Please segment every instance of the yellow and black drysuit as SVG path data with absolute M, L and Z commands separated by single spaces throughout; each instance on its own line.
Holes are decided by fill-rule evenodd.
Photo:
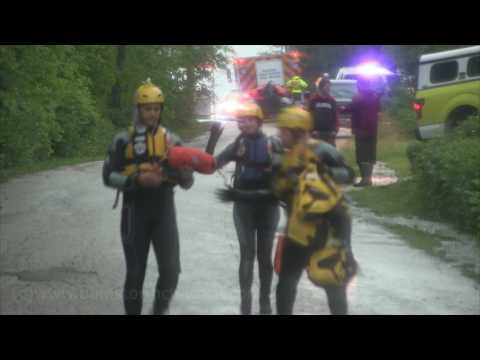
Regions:
M 339 239 L 347 253 L 351 254 L 351 219 L 341 189 L 337 184 L 353 182 L 353 172 L 344 162 L 342 157 L 333 146 L 322 141 L 309 140 L 307 144 L 297 144 L 283 156 L 280 163 L 276 164 L 273 185 L 274 192 L 278 198 L 286 204 L 288 220 L 286 236 L 281 255 L 281 266 L 277 291 L 277 314 L 292 314 L 296 295 L 296 289 L 304 269 L 309 265 L 313 253 L 326 247 L 330 232 L 335 238 Z M 346 286 L 322 286 L 326 291 L 330 309 L 332 314 L 347 314 Z
M 176 289 L 180 271 L 179 239 L 174 202 L 174 187 L 178 184 L 186 190 L 193 185 L 193 176 L 178 171 L 168 167 L 166 160 L 168 149 L 173 146 L 181 146 L 181 140 L 161 126 L 154 129 L 145 128 L 137 122 L 134 127 L 115 136 L 103 166 L 103 180 L 105 185 L 123 192 L 123 203 L 121 219 L 121 235 L 126 261 L 126 279 L 124 289 L 124 306 L 127 314 L 141 314 L 142 306 L 142 292 L 150 243 L 152 243 L 158 263 L 159 275 L 156 290 L 153 314 L 163 314 L 167 310 L 171 299 Z M 159 188 L 143 188 L 138 185 L 137 178 L 140 173 L 151 171 L 155 162 L 161 166 L 168 179 Z

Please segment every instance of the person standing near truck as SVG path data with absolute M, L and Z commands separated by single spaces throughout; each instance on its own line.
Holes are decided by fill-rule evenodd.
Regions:
M 304 100 L 303 96 L 306 91 L 307 91 L 308 87 L 308 83 L 299 76 L 293 76 L 286 84 L 287 89 L 289 90 L 292 96 L 294 103 L 298 103 L 299 102 L 303 104 Z
M 377 157 L 377 142 L 378 132 L 379 114 L 381 110 L 381 95 L 375 91 L 375 81 L 364 77 L 359 77 L 357 82 L 358 94 L 353 98 L 352 103 L 345 107 L 343 111 L 351 113 L 352 131 L 355 138 L 355 149 L 356 159 L 361 175 L 361 181 L 353 185 L 359 187 L 372 186 L 372 180 L 373 170 Z
M 313 128 L 312 137 L 316 139 L 322 140 L 336 147 L 336 137 L 339 130 L 339 119 L 336 100 L 330 95 L 330 80 L 326 77 L 321 77 L 315 82 L 316 90 L 309 102 L 308 110 L 309 110 L 313 117 L 314 124 Z

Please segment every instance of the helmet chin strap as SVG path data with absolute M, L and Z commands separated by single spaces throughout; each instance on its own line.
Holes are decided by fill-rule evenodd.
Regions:
M 155 132 L 158 128 L 160 125 L 160 120 L 158 120 L 155 125 L 151 126 L 147 126 L 147 128 L 153 132 Z

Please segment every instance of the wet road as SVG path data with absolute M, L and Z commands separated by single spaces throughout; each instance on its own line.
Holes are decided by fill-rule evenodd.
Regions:
M 102 186 L 100 161 L 16 178 L 0 186 L 0 314 L 123 314 L 123 308 L 121 296 L 125 270 L 119 234 L 119 210 L 112 211 L 115 192 Z M 361 272 L 349 286 L 350 314 L 480 314 L 480 290 L 476 283 L 462 275 L 458 269 L 441 260 L 409 247 L 400 239 L 378 224 L 369 220 L 359 209 L 354 209 L 354 251 L 361 265 Z M 219 203 L 214 196 L 214 191 L 223 184 L 223 176 L 216 174 L 212 176 L 196 175 L 195 187 L 190 191 L 176 190 L 176 203 L 181 241 L 182 272 L 178 289 L 169 314 L 239 314 L 238 270 L 239 252 L 232 217 L 232 206 Z M 324 292 L 311 284 L 304 275 L 300 284 L 295 310 L 295 314 L 329 314 Z M 154 256 L 151 251 L 145 285 L 144 313 L 150 313 L 157 268 Z M 217 150 L 222 150 L 237 134 L 236 128 L 227 128 Z M 205 136 L 196 139 L 193 146 L 203 147 L 207 140 Z M 231 164 L 224 172 L 228 178 L 233 168 Z M 254 281 L 254 295 L 257 296 L 258 279 Z M 255 300 L 254 313 L 259 311 Z

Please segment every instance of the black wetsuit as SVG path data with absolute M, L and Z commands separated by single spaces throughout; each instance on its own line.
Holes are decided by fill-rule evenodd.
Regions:
M 166 183 L 159 188 L 151 189 L 142 188 L 136 183 L 135 176 L 124 177 L 121 173 L 125 167 L 125 149 L 129 140 L 129 133 L 125 132 L 116 136 L 109 152 L 103 168 L 103 177 L 105 185 L 123 191 L 123 204 L 121 218 L 121 236 L 126 262 L 126 277 L 123 296 L 126 315 L 140 315 L 142 311 L 143 295 L 143 285 L 145 277 L 150 244 L 152 243 L 158 264 L 159 276 L 156 287 L 153 311 L 155 315 L 165 313 L 177 286 L 180 270 L 179 239 L 174 201 L 174 183 Z M 171 177 L 179 176 L 181 187 L 188 188 L 193 184 L 193 178 L 183 179 L 170 168 Z M 170 145 L 180 145 L 180 141 L 167 132 Z
M 251 289 L 253 280 L 254 262 L 256 254 L 259 267 L 260 291 L 260 313 L 266 314 L 271 313 L 270 296 L 273 275 L 272 252 L 274 239 L 280 216 L 278 203 L 274 198 L 269 199 L 241 200 L 234 202 L 233 216 L 240 247 L 239 279 L 241 292 L 241 314 L 251 314 L 252 298 Z M 253 136 L 246 136 L 242 135 L 232 144 L 227 147 L 216 159 L 218 168 L 222 168 L 231 161 L 236 161 L 234 180 L 234 188 L 241 190 L 269 190 L 271 185 L 271 175 L 272 155 L 268 152 L 269 141 L 264 133 L 260 132 Z M 272 151 L 280 151 L 280 146 L 278 142 L 270 142 Z

